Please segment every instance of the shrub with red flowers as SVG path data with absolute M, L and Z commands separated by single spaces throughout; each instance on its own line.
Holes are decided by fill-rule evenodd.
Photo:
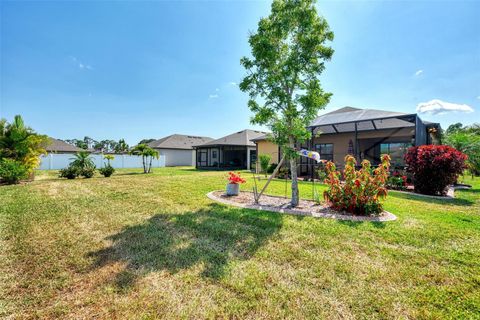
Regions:
M 372 172 L 371 164 L 367 159 L 361 162 L 362 167 L 359 171 L 355 169 L 356 161 L 352 155 L 345 156 L 345 168 L 343 172 L 344 183 L 340 181 L 341 175 L 333 162 L 327 162 L 326 167 L 327 177 L 324 182 L 328 185 L 328 189 L 324 193 L 324 198 L 335 210 L 346 211 L 358 215 L 365 215 L 378 214 L 383 211 L 383 207 L 379 200 L 387 195 L 386 183 L 389 175 L 390 161 L 390 155 L 381 155 L 382 163 Z
M 387 186 L 389 189 L 400 190 L 405 190 L 407 186 L 407 176 L 396 170 L 393 173 L 388 179 L 387 182 Z
M 465 163 L 467 156 L 454 148 L 444 145 L 425 145 L 409 148 L 405 156 L 405 160 L 407 165 L 407 171 L 411 173 L 413 178 L 415 192 L 431 195 L 444 195 L 449 184 L 455 183 L 458 177 L 466 167 Z
M 229 172 L 227 178 L 230 184 L 242 184 L 246 182 L 246 180 L 241 177 L 240 174 L 241 173 Z

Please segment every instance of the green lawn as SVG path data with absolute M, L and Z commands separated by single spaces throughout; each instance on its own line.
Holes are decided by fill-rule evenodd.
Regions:
M 349 222 L 284 215 L 236 208 L 214 203 L 205 196 L 208 191 L 224 188 L 223 172 L 200 172 L 190 168 L 165 168 L 148 175 L 141 174 L 139 170 L 121 170 L 109 179 L 97 176 L 91 179 L 63 180 L 56 178 L 55 172 L 39 172 L 35 182 L 24 185 L 0 187 L 0 318 L 132 318 L 139 319 L 162 318 L 268 318 L 383 319 L 387 318 L 416 319 L 480 319 L 480 179 L 466 181 L 474 184 L 473 190 L 457 191 L 458 199 L 451 201 L 433 200 L 391 192 L 384 208 L 399 216 L 397 221 L 385 223 Z M 268 193 L 283 195 L 285 184 L 281 181 L 274 181 Z M 312 198 L 312 185 L 304 182 L 301 186 L 301 197 Z M 243 189 L 252 189 L 250 179 Z

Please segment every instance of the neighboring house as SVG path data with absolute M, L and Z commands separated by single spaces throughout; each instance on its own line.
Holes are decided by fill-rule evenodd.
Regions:
M 196 153 L 196 168 L 202 169 L 223 170 L 228 170 L 253 169 L 256 161 L 256 144 L 251 140 L 267 134 L 264 132 L 246 129 L 226 136 L 200 145 L 195 145 Z
M 188 135 L 174 134 L 148 143 L 148 146 L 158 151 L 160 155 L 165 155 L 166 166 L 191 166 L 195 165 L 195 151 L 192 146 L 203 144 L 213 140 L 213 139 L 209 137 L 192 136 Z
M 49 141 L 47 147 L 46 145 L 45 149 L 48 153 L 65 154 L 70 154 L 75 153 L 80 151 L 84 151 L 84 150 L 75 146 L 69 144 L 61 140 L 56 139 L 49 137 Z
M 357 158 L 358 164 L 364 159 L 369 159 L 374 165 L 379 163 L 381 154 L 388 153 L 392 158 L 392 167 L 400 167 L 404 165 L 403 157 L 407 147 L 434 143 L 439 140 L 440 124 L 422 121 L 417 114 L 411 114 L 379 110 L 345 107 L 317 117 L 309 127 L 312 133 L 312 139 L 304 144 L 297 147 L 318 151 L 322 159 L 333 161 L 339 165 L 343 165 L 344 157 L 348 154 L 352 154 Z M 268 140 L 268 135 L 254 139 L 257 147 L 258 154 L 269 153 L 272 157 L 272 163 L 278 163 L 281 156 L 278 146 Z M 313 170 L 312 161 L 303 157 L 299 157 L 299 175 L 311 175 Z

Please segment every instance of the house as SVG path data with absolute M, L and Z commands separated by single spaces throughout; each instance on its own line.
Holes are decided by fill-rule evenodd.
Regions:
M 380 163 L 380 155 L 387 153 L 392 157 L 392 167 L 402 167 L 404 163 L 403 157 L 407 148 L 413 146 L 436 143 L 439 141 L 440 124 L 422 121 L 418 115 L 398 112 L 370 109 L 364 109 L 349 107 L 345 107 L 317 117 L 308 128 L 312 133 L 312 139 L 297 147 L 314 150 L 320 153 L 321 159 L 333 161 L 341 166 L 347 153 L 354 155 L 359 163 L 366 158 L 374 164 Z M 281 156 L 278 146 L 268 140 L 268 135 L 254 139 L 258 155 L 265 153 L 272 155 L 272 163 L 278 163 Z M 314 169 L 313 161 L 300 156 L 299 161 L 299 175 L 311 175 Z
M 45 149 L 48 153 L 63 154 L 72 154 L 80 151 L 84 151 L 84 150 L 75 146 L 69 144 L 61 140 L 56 139 L 49 137 L 49 140 L 45 148 Z
M 200 145 L 195 146 L 196 154 L 196 168 L 202 169 L 223 170 L 228 170 L 253 169 L 256 162 L 256 144 L 251 140 L 266 135 L 266 132 L 246 129 Z
M 212 138 L 206 137 L 186 135 L 177 134 L 173 134 L 166 137 L 148 143 L 148 146 L 158 151 L 160 155 L 165 155 L 165 166 L 191 166 L 195 165 L 195 151 L 192 146 L 203 144 L 213 140 Z

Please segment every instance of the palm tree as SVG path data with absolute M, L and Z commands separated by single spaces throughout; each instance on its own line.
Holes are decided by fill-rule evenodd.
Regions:
M 0 120 L 0 158 L 10 158 L 23 164 L 26 168 L 29 174 L 32 174 L 34 169 L 40 164 L 40 160 L 39 156 L 42 154 L 46 154 L 45 147 L 48 143 L 48 137 L 44 135 L 40 135 L 30 128 L 26 126 L 21 116 L 20 115 L 16 115 L 13 122 L 9 123 L 5 120 Z
M 110 163 L 110 161 L 115 159 L 116 158 L 112 155 L 107 154 L 106 156 L 105 154 L 103 158 L 106 160 L 107 160 L 107 162 L 108 166 L 112 165 Z
M 152 162 L 153 158 L 159 159 L 159 155 L 158 151 L 157 151 L 145 144 L 139 144 L 133 148 L 130 152 L 130 154 L 142 156 L 142 162 L 144 170 L 144 173 L 149 173 L 151 172 Z
M 86 151 L 81 151 L 76 153 L 74 158 L 72 158 L 73 161 L 69 165 L 74 166 L 80 169 L 95 168 L 95 165 L 91 157 L 90 158 L 90 153 Z

